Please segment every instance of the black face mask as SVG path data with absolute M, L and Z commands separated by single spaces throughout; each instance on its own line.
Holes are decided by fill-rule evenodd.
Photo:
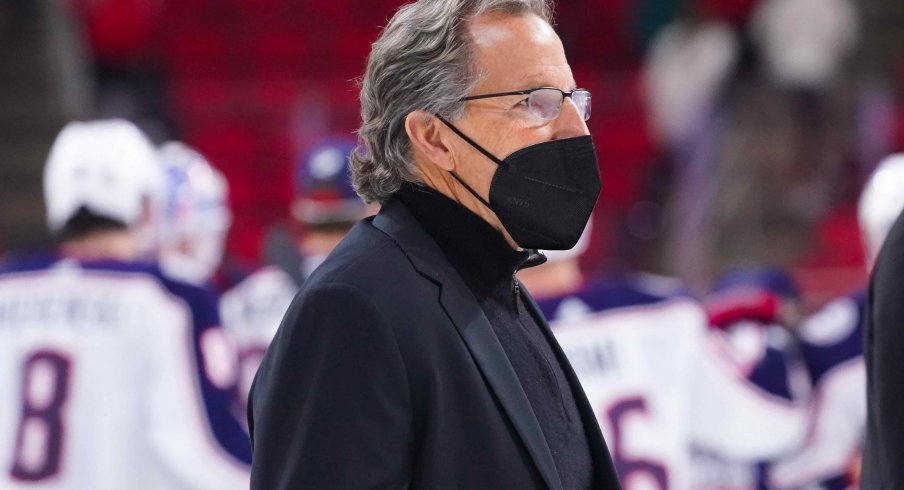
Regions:
M 593 141 L 589 135 L 540 143 L 523 148 L 500 160 L 469 138 L 443 118 L 437 117 L 465 141 L 498 165 L 491 182 L 488 203 L 452 171 L 453 176 L 473 195 L 496 214 L 504 227 L 519 246 L 528 249 L 563 250 L 572 248 L 578 240 L 587 222 L 601 190 L 601 180 Z

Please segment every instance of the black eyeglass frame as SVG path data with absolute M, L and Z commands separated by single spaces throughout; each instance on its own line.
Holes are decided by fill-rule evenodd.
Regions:
M 551 87 L 544 86 L 524 90 L 467 96 L 458 100 L 463 101 L 468 101 L 518 95 L 529 95 L 534 92 L 541 90 L 553 90 L 557 91 L 563 96 L 559 108 L 559 114 L 561 111 L 561 104 L 564 104 L 565 98 L 573 98 L 573 95 L 577 92 L 582 92 L 587 94 L 588 101 L 592 99 L 592 96 L 589 90 L 582 88 L 578 88 L 568 91 L 564 91 L 555 87 Z M 583 119 L 586 121 L 589 117 L 589 112 Z

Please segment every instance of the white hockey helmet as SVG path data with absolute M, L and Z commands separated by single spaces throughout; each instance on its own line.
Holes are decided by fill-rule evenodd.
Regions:
M 904 208 L 904 154 L 894 154 L 883 159 L 876 168 L 864 187 L 859 202 L 858 217 L 867 257 L 867 261 L 870 267 L 875 260 L 887 235 L 895 221 Z
M 160 233 L 161 237 L 160 258 L 161 266 L 170 275 L 198 285 L 207 282 L 219 266 L 223 257 L 226 237 L 232 218 L 228 203 L 228 185 L 224 176 L 205 159 L 199 152 L 180 142 L 167 142 L 160 147 L 159 156 L 164 169 L 166 186 L 166 197 Z
M 60 132 L 51 149 L 46 163 L 43 180 L 48 226 L 51 231 L 58 232 L 83 208 L 98 216 L 113 220 L 133 229 L 153 219 L 162 197 L 162 179 L 153 145 L 139 128 L 130 122 L 120 119 L 69 122 Z M 143 249 L 149 244 L 138 244 Z

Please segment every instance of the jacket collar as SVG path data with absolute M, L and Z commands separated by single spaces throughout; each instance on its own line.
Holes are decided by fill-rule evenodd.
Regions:
M 478 299 L 495 296 L 513 306 L 511 299 L 513 277 L 530 256 L 530 251 L 514 249 L 499 231 L 482 218 L 464 206 L 428 186 L 404 183 L 395 196 L 417 220 L 421 226 L 439 247 L 448 261 Z
M 444 257 L 438 246 L 404 205 L 396 199 L 391 199 L 384 203 L 380 212 L 373 220 L 373 225 L 393 239 L 419 272 L 440 286 L 440 302 L 511 421 L 548 487 L 554 490 L 561 490 L 561 483 L 550 451 L 538 421 L 521 386 L 516 374 L 490 324 L 475 298 L 460 276 Z

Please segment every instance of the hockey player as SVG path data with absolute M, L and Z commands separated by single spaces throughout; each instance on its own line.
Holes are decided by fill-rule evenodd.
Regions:
M 208 286 L 223 259 L 226 236 L 231 223 L 231 214 L 228 202 L 228 185 L 224 176 L 205 159 L 199 152 L 180 142 L 171 141 L 161 145 L 158 155 L 165 172 L 166 193 L 161 222 L 160 265 L 166 275 L 192 284 Z
M 792 333 L 799 323 L 803 312 L 803 303 L 799 289 L 790 275 L 779 267 L 755 267 L 730 270 L 717 279 L 711 295 L 704 303 L 712 330 L 711 335 L 748 381 L 771 395 L 803 404 L 809 400 L 809 384 L 796 347 Z M 767 462 L 734 461 L 721 454 L 713 452 L 696 451 L 693 467 L 697 489 L 759 489 L 764 478 L 762 468 Z
M 348 155 L 356 144 L 352 138 L 331 138 L 313 146 L 300 161 L 296 176 L 296 195 L 291 208 L 292 218 L 304 229 L 278 257 L 271 257 L 275 263 L 262 268 L 225 293 L 221 299 L 220 309 L 224 325 L 236 343 L 239 352 L 240 366 L 238 396 L 244 409 L 251 384 L 259 364 L 291 301 L 303 281 L 327 256 L 357 221 L 367 216 L 369 209 L 357 195 L 351 185 L 348 173 Z
M 0 275 L 0 488 L 109 489 L 235 489 L 248 487 L 247 444 L 240 427 L 229 417 L 224 388 L 231 382 L 230 359 L 220 349 L 217 313 L 211 298 L 198 288 L 164 278 L 154 265 L 136 260 L 142 253 L 144 234 L 153 218 L 154 203 L 162 185 L 154 148 L 133 124 L 120 120 L 69 123 L 59 134 L 48 157 L 44 177 L 48 224 L 60 243 L 56 254 L 14 264 Z
M 813 384 L 815 401 L 806 442 L 801 450 L 770 468 L 771 484 L 778 489 L 812 488 L 828 490 L 856 488 L 859 472 L 859 460 L 866 423 L 866 376 L 863 355 L 863 318 L 866 310 L 866 292 L 865 287 L 833 301 L 806 319 L 799 330 L 800 350 Z M 886 158 L 879 164 L 863 189 L 859 203 L 858 216 L 866 254 L 867 268 L 871 268 L 892 225 L 904 206 L 904 155 L 898 154 Z
M 623 486 L 627 490 L 645 488 L 677 490 L 692 488 L 690 468 L 692 446 L 699 445 L 739 459 L 753 461 L 794 448 L 802 435 L 803 411 L 748 384 L 730 361 L 723 358 L 708 340 L 706 315 L 695 301 L 680 294 L 681 288 L 663 278 L 640 276 L 618 281 L 584 279 L 577 263 L 581 242 L 571 254 L 553 254 L 547 264 L 518 273 L 527 288 L 532 292 L 572 364 L 595 411 L 607 441 Z

